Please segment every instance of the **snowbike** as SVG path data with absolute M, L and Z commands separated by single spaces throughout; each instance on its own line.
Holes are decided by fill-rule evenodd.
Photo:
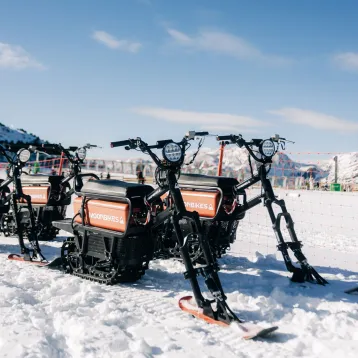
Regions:
M 278 250 L 282 253 L 287 270 L 293 274 L 292 281 L 296 282 L 313 281 L 323 285 L 327 283 L 308 263 L 302 252 L 302 243 L 298 240 L 291 215 L 288 212 L 284 200 L 278 200 L 275 195 L 270 181 L 267 176 L 273 157 L 281 147 L 283 150 L 287 140 L 278 136 L 266 140 L 254 139 L 249 142 L 245 141 L 241 135 L 217 136 L 217 141 L 224 141 L 224 145 L 231 144 L 237 144 L 240 148 L 244 147 L 248 152 L 251 178 L 241 183 L 233 178 L 210 176 L 195 174 L 182 174 L 178 180 L 186 207 L 190 211 L 196 210 L 199 214 L 201 222 L 209 241 L 212 251 L 217 258 L 221 257 L 235 240 L 238 223 L 244 218 L 246 212 L 259 204 L 263 202 L 268 211 L 278 243 Z M 198 247 L 198 243 L 195 239 L 190 245 L 190 255 L 194 263 L 202 260 L 203 256 Z M 247 201 L 246 189 L 259 182 L 262 184 L 262 193 Z M 285 219 L 291 241 L 285 242 L 281 230 L 281 218 Z M 288 249 L 292 250 L 301 267 L 297 268 L 293 264 L 288 253 Z M 277 216 L 273 209 L 273 203 L 282 210 Z M 182 230 L 188 230 L 189 223 L 181 221 Z M 251 158 L 256 162 L 258 172 L 254 173 Z M 178 253 L 173 250 L 171 252 L 174 256 L 179 257 Z
M 226 135 L 224 136 L 217 136 L 217 141 L 224 141 L 224 145 L 235 144 L 247 150 L 248 154 L 251 177 L 245 181 L 232 187 L 232 191 L 236 197 L 235 204 L 236 208 L 232 208 L 233 213 L 245 212 L 249 210 L 263 202 L 268 212 L 278 244 L 277 248 L 282 254 L 287 270 L 293 274 L 291 280 L 295 282 L 302 282 L 306 281 L 313 282 L 324 285 L 328 283 L 325 279 L 321 277 L 313 267 L 309 265 L 301 249 L 303 245 L 298 239 L 294 227 L 293 219 L 287 210 L 284 199 L 279 200 L 275 195 L 270 181 L 268 177 L 273 156 L 277 153 L 280 148 L 284 150 L 287 139 L 276 136 L 266 140 L 258 139 L 253 139 L 250 141 L 245 141 L 241 135 Z M 252 186 L 260 181 L 262 188 L 261 193 L 248 201 L 244 191 Z M 281 222 L 284 218 L 291 241 L 285 241 L 281 229 Z M 290 248 L 301 267 L 299 268 L 293 265 L 288 251 Z M 195 178 L 198 182 L 208 180 L 204 177 L 188 175 L 182 177 L 182 181 L 186 178 Z M 251 158 L 256 162 L 257 171 L 254 173 Z M 281 212 L 276 215 L 273 208 L 274 205 L 279 208 Z
M 71 202 L 71 197 L 75 190 L 79 190 L 83 185 L 82 177 L 93 177 L 98 179 L 97 175 L 91 173 L 81 174 L 81 166 L 86 157 L 86 150 L 95 146 L 88 144 L 83 147 L 73 147 L 65 148 L 60 144 L 44 144 L 40 147 L 36 147 L 31 145 L 27 148 L 33 152 L 39 151 L 57 155 L 65 156 L 70 164 L 70 169 L 68 175 L 58 174 L 51 175 L 37 174 L 25 174 L 21 175 L 22 190 L 24 194 L 30 196 L 37 230 L 37 237 L 39 241 L 53 240 L 60 231 L 51 224 L 55 220 L 65 219 L 67 207 Z M 10 212 L 2 217 L 2 230 L 5 236 L 12 236 L 17 235 L 17 227 L 14 222 L 12 212 Z M 22 208 L 21 215 L 25 225 L 29 224 L 30 218 L 26 209 L 26 204 L 20 201 L 18 205 Z M 70 182 L 73 178 L 74 180 L 72 190 Z
M 21 177 L 22 170 L 30 158 L 31 152 L 27 149 L 23 148 L 14 153 L 0 145 L 0 153 L 5 157 L 9 164 L 7 172 L 7 178 L 0 183 L 1 200 L 0 205 L 0 212 L 2 215 L 2 221 L 4 221 L 4 217 L 11 218 L 16 228 L 16 233 L 18 237 L 22 257 L 18 255 L 10 255 L 9 258 L 17 260 L 22 260 L 31 262 L 40 261 L 47 261 L 42 254 L 39 246 L 37 230 L 33 213 L 32 205 L 30 196 L 23 192 L 22 188 Z M 29 248 L 24 243 L 25 237 L 29 242 Z M 14 188 L 12 192 L 9 187 L 12 183 Z
M 139 150 L 150 156 L 157 166 L 156 177 L 157 189 L 148 185 L 128 183 L 118 180 L 100 180 L 86 182 L 74 202 L 75 215 L 73 219 L 54 222 L 54 226 L 73 234 L 74 238 L 68 238 L 64 243 L 61 250 L 63 267 L 68 273 L 91 280 L 107 284 L 137 281 L 144 273 L 153 257 L 156 241 L 161 239 L 156 235 L 156 229 L 169 222 L 174 230 L 186 271 L 183 276 L 190 281 L 194 297 L 184 297 L 178 302 L 181 309 L 208 322 L 223 325 L 229 325 L 234 322 L 241 326 L 241 321 L 229 307 L 218 275 L 219 267 L 211 252 L 208 242 L 203 235 L 202 226 L 197 212 L 191 212 L 186 209 L 177 180 L 184 162 L 185 154 L 195 136 L 207 135 L 207 132 L 196 133 L 192 131 L 179 142 L 168 140 L 162 140 L 153 145 L 149 145 L 139 138 L 110 143 L 112 147 L 124 147 L 128 150 Z M 193 237 L 197 240 L 206 263 L 200 267 L 194 268 L 189 255 L 188 243 Z M 253 331 L 242 326 L 247 339 L 265 335 L 277 329 L 277 326 Z M 209 300 L 202 295 L 197 276 L 204 276 L 205 283 L 213 298 Z M 191 222 L 191 230 L 184 235 L 179 222 L 183 217 Z M 164 210 L 161 204 L 163 196 L 168 192 L 170 197 Z M 162 150 L 163 159 L 159 159 L 153 150 Z

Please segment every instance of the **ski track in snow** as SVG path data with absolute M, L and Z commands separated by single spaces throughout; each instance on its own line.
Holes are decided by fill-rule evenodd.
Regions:
M 142 279 L 134 284 L 105 286 L 68 275 L 63 272 L 7 260 L 8 253 L 18 253 L 16 238 L 0 238 L 0 357 L 87 357 L 221 357 L 346 357 L 357 357 L 358 343 L 358 295 L 344 295 L 344 290 L 358 285 L 357 244 L 349 236 L 350 231 L 317 236 L 318 228 L 312 227 L 297 230 L 300 238 L 307 244 L 303 249 L 310 263 L 331 283 L 325 287 L 307 283 L 303 284 L 292 283 L 280 257 L 275 248 L 275 238 L 266 221 L 260 230 L 252 226 L 255 222 L 255 215 L 250 215 L 239 225 L 237 240 L 229 254 L 220 259 L 221 269 L 219 273 L 231 308 L 243 319 L 265 326 L 278 325 L 280 330 L 266 338 L 248 342 L 241 338 L 237 327 L 222 327 L 210 325 L 193 318 L 178 308 L 178 298 L 191 294 L 190 285 L 182 276 L 183 268 L 181 262 L 159 260 L 151 262 L 150 268 Z M 62 238 L 53 242 L 41 242 L 43 252 L 48 259 L 58 256 Z

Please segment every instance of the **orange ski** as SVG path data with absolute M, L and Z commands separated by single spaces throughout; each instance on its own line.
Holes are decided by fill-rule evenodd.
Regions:
M 179 301 L 179 307 L 184 311 L 211 324 L 216 324 L 222 326 L 229 326 L 227 323 L 220 321 L 214 319 L 203 314 L 202 309 L 198 308 L 197 306 L 193 306 L 190 302 L 193 298 L 192 296 L 184 296 L 186 297 L 182 297 Z
M 265 328 L 249 323 L 240 323 L 233 321 L 231 324 L 237 326 L 242 337 L 242 338 L 247 340 L 262 337 L 264 337 L 278 329 L 278 327 L 276 326 Z M 231 325 L 221 321 L 216 320 L 203 314 L 203 310 L 197 307 L 195 303 L 192 303 L 193 297 L 191 296 L 185 296 L 179 300 L 179 307 L 184 311 L 194 316 L 203 320 L 208 323 L 227 327 Z
M 33 264 L 40 266 L 44 266 L 48 264 L 48 262 L 41 261 L 29 260 L 25 260 L 24 257 L 21 256 L 16 254 L 10 254 L 9 256 L 8 254 L 8 259 L 11 260 L 23 262 Z

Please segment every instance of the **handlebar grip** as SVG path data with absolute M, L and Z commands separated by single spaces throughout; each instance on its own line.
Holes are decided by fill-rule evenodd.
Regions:
M 40 146 L 44 149 L 56 150 L 60 150 L 59 145 L 55 144 L 43 144 Z
M 167 139 L 169 140 L 161 140 L 157 141 L 156 147 L 159 149 L 164 147 L 165 145 L 173 142 L 173 140 L 171 139 Z
M 69 151 L 75 151 L 79 148 L 76 146 L 71 146 L 66 149 Z
M 124 140 L 122 141 L 111 142 L 110 144 L 111 148 L 117 147 L 130 145 L 131 141 L 130 143 L 130 140 Z
M 195 132 L 195 135 L 198 136 L 204 136 L 209 135 L 209 132 L 205 131 L 201 132 Z
M 41 144 L 42 148 L 51 148 L 55 147 L 55 144 L 42 144 L 42 146 Z
M 225 135 L 223 136 L 218 136 L 216 137 L 217 141 L 219 141 L 232 140 L 232 135 Z

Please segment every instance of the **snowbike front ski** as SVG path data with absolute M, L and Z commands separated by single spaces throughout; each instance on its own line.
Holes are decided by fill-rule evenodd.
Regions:
M 277 326 L 273 326 L 265 328 L 259 326 L 251 323 L 245 323 L 239 320 L 233 320 L 229 322 L 225 321 L 225 322 L 211 317 L 206 314 L 204 309 L 200 308 L 196 305 L 195 301 L 192 296 L 187 296 L 179 299 L 179 307 L 184 311 L 192 315 L 197 318 L 201 319 L 210 324 L 214 324 L 227 327 L 231 325 L 235 325 L 238 329 L 243 339 L 248 340 L 266 336 L 271 333 L 277 330 L 278 328 Z
M 63 261 L 61 257 L 58 257 L 51 261 L 44 260 L 28 259 L 27 260 L 25 256 L 23 256 L 16 254 L 9 254 L 8 256 L 8 260 L 11 260 L 26 263 L 33 264 L 39 266 L 51 268 L 57 268 L 62 267 L 62 265 Z
M 28 263 L 41 266 L 44 266 L 50 263 L 46 260 L 38 260 L 30 258 L 30 257 L 18 255 L 19 254 L 9 254 L 8 257 L 9 260 L 19 261 L 21 262 Z

